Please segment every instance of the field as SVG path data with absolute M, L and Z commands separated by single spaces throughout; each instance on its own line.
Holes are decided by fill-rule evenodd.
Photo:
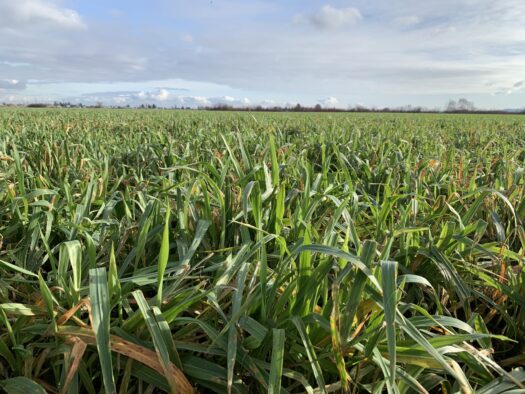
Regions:
M 125 393 L 188 392 L 279 393 L 524 393 L 525 385 L 525 285 L 525 118 L 517 116 L 356 114 L 285 114 L 188 111 L 1 109 L 0 118 L 0 385 L 7 393 Z

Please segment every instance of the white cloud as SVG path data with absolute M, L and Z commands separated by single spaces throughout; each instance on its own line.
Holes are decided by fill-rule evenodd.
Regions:
M 343 8 L 337 8 L 330 5 L 325 5 L 315 13 L 304 15 L 306 14 L 300 14 L 295 16 L 294 21 L 296 23 L 307 23 L 319 29 L 335 29 L 356 24 L 358 22 L 363 18 L 359 9 L 353 7 Z
M 159 88 L 149 91 L 145 90 L 137 91 L 112 91 L 93 93 L 83 94 L 82 96 L 71 99 L 72 101 L 91 103 L 100 101 L 108 105 L 143 104 L 163 103 L 171 100 L 175 100 L 177 96 L 174 92 L 178 89 Z
M 328 97 L 326 98 L 318 101 L 324 108 L 335 108 L 339 106 L 340 104 L 338 99 L 334 97 Z
M 87 27 L 78 13 L 71 9 L 61 7 L 49 1 L 39 0 L 0 0 L 0 23 L 4 28 L 11 27 L 18 29 L 40 27 L 38 26 L 53 27 L 64 29 L 78 29 L 83 30 Z
M 161 88 L 163 89 L 157 89 L 153 91 L 126 92 L 119 93 L 119 97 L 127 98 L 127 101 L 153 101 L 164 102 L 168 100 L 174 96 L 168 89 Z M 109 92 L 105 94 L 110 97 L 113 93 Z
M 220 105 L 224 104 L 229 106 L 238 107 L 244 107 L 249 106 L 252 104 L 251 100 L 245 97 L 246 98 L 238 98 L 240 99 L 230 96 L 224 96 L 220 97 L 216 97 L 208 99 L 208 104 L 205 105 Z
M 275 100 L 271 99 L 263 99 L 260 103 L 260 105 L 264 108 L 269 108 L 274 107 L 279 105 Z
M 158 88 L 159 89 L 135 91 L 112 91 L 84 94 L 81 96 L 68 99 L 68 101 L 79 102 L 90 105 L 97 102 L 101 102 L 105 105 L 109 106 L 114 105 L 122 105 L 139 106 L 143 104 L 154 104 L 165 107 L 180 106 L 193 108 L 226 104 L 230 106 L 242 107 L 251 105 L 251 100 L 247 98 L 236 98 L 232 96 L 209 97 L 194 95 L 182 95 L 177 92 L 182 89 Z
M 158 88 L 150 90 L 124 91 L 106 91 L 83 94 L 75 97 L 70 97 L 65 99 L 49 96 L 20 96 L 20 102 L 38 102 L 51 103 L 55 101 L 65 101 L 73 103 L 81 103 L 85 105 L 92 105 L 96 103 L 101 103 L 106 106 L 125 106 L 138 107 L 142 105 L 149 105 L 154 104 L 158 107 L 170 108 L 173 107 L 188 107 L 192 108 L 209 107 L 224 105 L 241 108 L 244 107 L 261 105 L 266 107 L 279 105 L 284 106 L 282 102 L 259 100 L 253 101 L 246 97 L 239 98 L 232 96 L 207 96 L 184 94 L 179 94 L 186 89 L 174 88 Z M 0 100 L 6 101 L 8 96 L 6 91 L 4 96 L 0 95 Z
M 177 100 L 180 100 L 188 105 L 194 104 L 198 106 L 204 106 L 209 105 L 212 103 L 205 97 L 198 96 L 190 97 L 179 96 Z
M 168 90 L 166 89 L 160 89 L 158 93 L 156 95 L 152 95 L 155 100 L 161 101 L 165 101 L 169 99 L 170 98 L 170 94 Z

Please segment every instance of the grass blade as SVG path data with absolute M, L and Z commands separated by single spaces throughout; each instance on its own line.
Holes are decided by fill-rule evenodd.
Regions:
M 158 285 L 157 297 L 156 298 L 157 305 L 160 309 L 162 302 L 162 294 L 163 288 L 164 274 L 168 262 L 169 254 L 169 245 L 170 241 L 169 237 L 170 221 L 170 209 L 169 204 L 166 204 L 166 209 L 165 220 L 162 238 L 160 251 L 158 259 L 158 275 L 157 279 Z
M 298 331 L 307 354 L 313 373 L 318 385 L 318 388 L 321 394 L 326 394 L 325 386 L 325 382 L 322 370 L 316 355 L 315 350 L 305 329 L 303 321 L 298 317 L 293 317 L 292 320 Z
M 105 389 L 106 393 L 110 394 L 116 393 L 110 343 L 110 302 L 108 292 L 108 287 L 107 276 L 105 268 L 96 268 L 89 271 L 89 278 L 90 280 L 89 287 L 91 302 L 92 323 L 96 338 L 97 349 L 99 356 Z
M 273 342 L 272 351 L 270 372 L 268 392 L 270 394 L 280 394 L 281 390 L 281 381 L 283 369 L 284 355 L 285 351 L 284 346 L 286 338 L 284 329 L 272 329 L 273 337 Z
M 166 343 L 161 329 L 155 317 L 155 311 L 150 308 L 141 290 L 133 291 L 133 295 L 145 320 L 147 328 L 151 335 L 158 359 L 162 367 L 165 376 L 170 386 L 172 394 L 174 394 L 178 392 L 181 385 L 179 376 L 180 372 L 175 371 L 175 367 L 170 360 L 170 352 L 168 344 Z M 186 383 L 182 387 L 184 391 L 188 390 L 192 391 L 190 385 L 189 389 Z
M 386 325 L 387 340 L 389 357 L 389 374 L 388 378 L 389 384 L 389 392 L 394 392 L 394 388 L 396 385 L 396 335 L 395 320 L 397 308 L 397 262 L 389 261 L 381 261 L 383 296 L 384 318 Z
M 28 378 L 24 377 L 13 377 L 15 378 L 6 379 L 0 381 L 0 387 L 8 394 L 47 394 L 43 387 L 34 381 Z

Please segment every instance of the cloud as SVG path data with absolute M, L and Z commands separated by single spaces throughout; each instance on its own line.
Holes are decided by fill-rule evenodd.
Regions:
M 340 104 L 338 99 L 334 97 L 328 97 L 326 98 L 318 101 L 324 108 L 335 108 L 339 106 Z
M 221 105 L 227 105 L 237 107 L 243 107 L 251 105 L 252 101 L 247 98 L 236 98 L 232 96 L 209 97 L 196 95 L 184 95 L 179 93 L 186 89 L 168 88 L 158 88 L 151 90 L 129 91 L 111 91 L 91 93 L 84 94 L 78 97 L 70 97 L 67 101 L 82 103 L 87 105 L 101 102 L 107 106 L 124 106 L 128 105 L 133 106 L 139 106 L 143 104 L 156 104 L 157 106 L 166 107 L 180 106 L 194 108 Z
M 225 104 L 233 106 L 237 106 L 241 107 L 243 106 L 247 106 L 251 104 L 251 100 L 245 97 L 240 99 L 230 96 L 226 95 L 226 96 L 217 97 L 213 98 L 210 99 L 210 102 L 214 104 Z
M 86 25 L 80 16 L 76 11 L 56 5 L 49 1 L 37 0 L 0 0 L 0 23 L 4 28 L 11 27 L 18 29 L 23 29 L 24 27 L 33 28 L 41 26 L 46 27 L 55 27 L 53 28 L 80 30 L 86 29 Z
M 251 105 L 252 101 L 246 97 L 242 98 L 237 98 L 230 96 L 223 96 L 219 97 L 211 98 L 209 100 L 212 105 L 219 105 L 223 104 L 236 107 L 246 107 Z
M 14 80 L 0 80 L 0 90 L 4 89 L 7 90 L 22 90 L 26 88 L 26 84 L 25 81 L 16 80 L 12 79 Z
M 154 96 L 153 96 L 155 100 L 161 101 L 165 101 L 169 99 L 170 95 L 169 91 L 166 89 L 160 89 L 158 93 Z
M 514 93 L 521 92 L 525 91 L 525 80 L 521 80 L 514 83 L 512 86 L 508 87 L 501 88 L 493 94 L 497 95 L 510 95 Z
M 0 65 L 4 65 L 12 67 L 24 67 L 31 66 L 31 64 L 27 63 L 21 63 L 6 61 L 0 61 Z
M 155 103 L 166 102 L 177 96 L 177 92 L 181 89 L 165 88 L 159 88 L 149 91 L 144 90 L 136 91 L 112 91 L 93 93 L 83 94 L 81 97 L 74 99 L 80 101 L 92 102 L 99 101 L 106 102 L 109 104 L 124 104 L 145 103 Z
M 358 22 L 363 18 L 359 9 L 353 7 L 343 8 L 337 8 L 330 5 L 325 5 L 315 13 L 309 14 L 300 14 L 295 16 L 294 22 L 300 24 L 309 24 L 321 30 L 332 29 L 337 29 L 342 27 L 355 25 Z
M 123 15 L 117 19 L 104 17 L 100 2 L 94 2 L 87 21 L 74 11 L 82 26 L 89 22 L 89 32 L 62 22 L 68 4 L 79 4 L 62 0 L 0 0 L 0 79 L 28 81 L 26 92 L 10 89 L 9 94 L 61 97 L 78 97 L 86 92 L 110 90 L 131 91 L 114 98 L 120 102 L 145 103 L 149 100 L 168 105 L 173 102 L 212 103 L 225 95 L 232 97 L 250 97 L 255 103 L 265 98 L 314 106 L 321 97 L 336 96 L 340 101 L 393 106 L 410 102 L 425 105 L 442 105 L 450 97 L 471 97 L 483 104 L 476 94 L 490 96 L 497 89 L 515 92 L 521 87 L 513 85 L 525 75 L 525 2 L 521 0 L 447 0 L 424 2 L 416 0 L 395 0 L 384 2 L 352 1 L 354 8 L 335 7 L 344 3 L 339 0 L 321 8 L 306 9 L 305 2 L 222 0 L 218 2 L 188 2 L 174 0 L 151 7 L 142 2 L 129 2 Z M 59 17 L 50 17 L 48 12 L 33 13 L 24 19 L 14 14 L 25 4 L 40 4 L 58 12 Z M 180 80 L 205 83 L 212 88 L 202 86 L 185 93 L 162 89 L 170 86 L 170 79 L 176 87 Z M 498 102 L 519 100 L 519 94 L 498 97 Z M 294 19 L 300 26 L 291 24 L 290 19 L 298 12 L 303 12 Z M 112 99 L 102 96 L 104 103 Z
M 414 26 L 420 23 L 421 19 L 417 16 L 413 15 L 408 15 L 406 16 L 401 16 L 394 19 L 394 24 L 401 27 L 409 27 Z

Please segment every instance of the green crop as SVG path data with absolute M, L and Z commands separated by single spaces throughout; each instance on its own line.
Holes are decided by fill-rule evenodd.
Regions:
M 525 118 L 517 116 L 356 114 L 287 114 L 186 111 L 104 110 L 0 110 L 0 388 L 9 393 L 155 393 L 226 392 L 237 393 L 426 393 L 482 393 L 525 392 L 525 268 Z

